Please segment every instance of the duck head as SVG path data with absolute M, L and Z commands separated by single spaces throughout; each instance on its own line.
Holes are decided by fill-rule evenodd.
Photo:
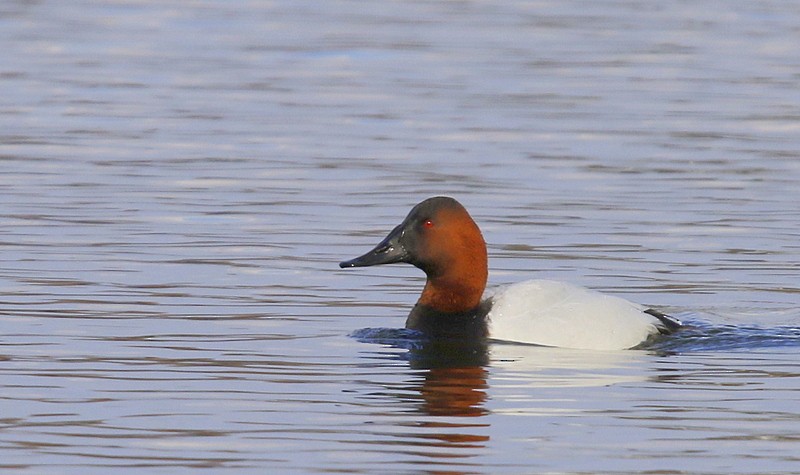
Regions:
M 395 227 L 374 249 L 359 257 L 339 263 L 340 267 L 363 267 L 395 263 L 409 263 L 426 272 L 427 282 L 417 305 L 439 312 L 448 313 L 466 312 L 478 308 L 486 284 L 488 272 L 487 254 L 485 242 L 477 225 L 463 206 L 451 197 L 434 197 L 425 200 L 415 206 L 401 224 Z

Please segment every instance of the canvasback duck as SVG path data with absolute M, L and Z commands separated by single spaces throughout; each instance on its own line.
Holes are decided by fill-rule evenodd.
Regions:
M 681 327 L 680 322 L 655 310 L 615 297 L 566 283 L 544 280 L 525 281 L 485 293 L 488 274 L 487 248 L 479 228 L 467 211 L 458 201 L 449 197 L 432 197 L 416 205 L 401 224 L 396 227 L 374 249 L 359 257 L 340 263 L 340 267 L 363 267 L 394 263 L 409 263 L 424 271 L 427 278 L 422 294 L 407 318 L 406 328 L 417 330 L 432 338 L 483 338 L 565 348 L 615 350 L 635 347 L 654 335 L 671 333 Z

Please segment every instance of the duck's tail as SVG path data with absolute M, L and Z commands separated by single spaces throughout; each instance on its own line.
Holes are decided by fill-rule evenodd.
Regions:
M 648 309 L 643 312 L 657 318 L 661 322 L 663 326 L 659 327 L 660 334 L 669 334 L 674 332 L 678 330 L 683 327 L 683 324 L 677 319 L 671 316 L 658 311 L 653 309 Z

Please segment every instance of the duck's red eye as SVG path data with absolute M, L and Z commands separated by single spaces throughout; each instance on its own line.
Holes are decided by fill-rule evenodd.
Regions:
M 428 219 L 429 220 L 425 220 L 423 224 L 426 228 L 431 228 L 434 226 L 434 222 L 432 220 Z

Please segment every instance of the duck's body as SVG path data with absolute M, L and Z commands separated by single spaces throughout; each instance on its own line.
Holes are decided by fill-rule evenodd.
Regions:
M 639 345 L 653 335 L 669 333 L 678 327 L 678 323 L 653 310 L 618 297 L 607 295 L 568 283 L 544 280 L 530 280 L 497 289 L 487 298 L 492 302 L 487 317 L 489 334 L 494 339 L 568 348 L 597 349 L 626 349 Z
M 340 267 L 357 267 L 402 262 L 412 264 L 426 272 L 427 280 L 423 293 L 407 319 L 406 327 L 421 331 L 434 338 L 484 338 L 559 347 L 589 349 L 625 349 L 635 347 L 654 335 L 668 333 L 680 327 L 680 323 L 661 313 L 625 300 L 566 283 L 542 280 L 530 280 L 500 288 L 484 295 L 488 273 L 488 263 L 485 243 L 478 227 L 460 203 L 449 197 L 435 197 L 424 201 L 413 208 L 404 221 L 370 252 L 353 260 L 340 263 Z

